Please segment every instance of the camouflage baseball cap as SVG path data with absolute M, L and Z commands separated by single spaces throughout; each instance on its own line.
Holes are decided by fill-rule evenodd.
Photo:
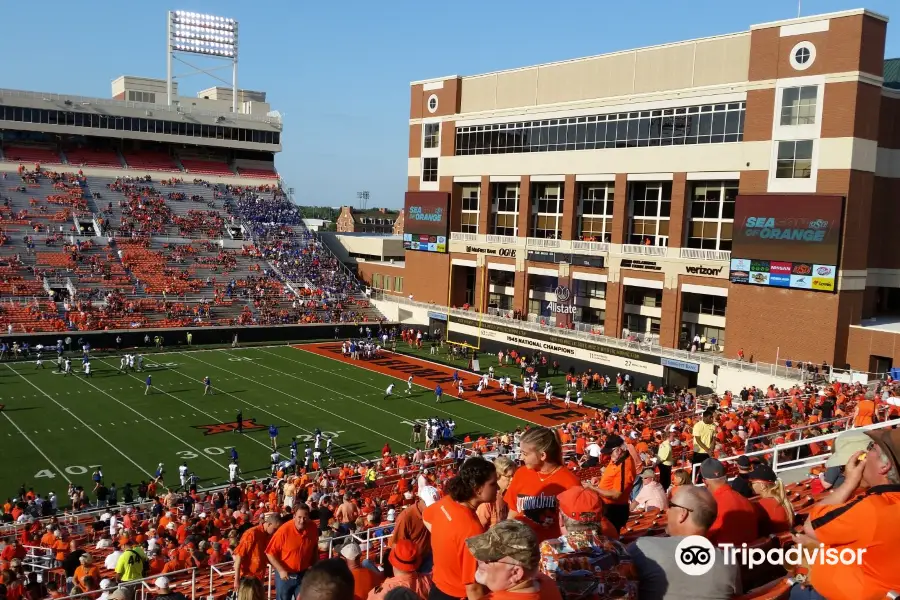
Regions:
M 466 543 L 471 554 L 478 560 L 485 562 L 496 562 L 505 557 L 511 558 L 528 570 L 537 568 L 539 560 L 539 550 L 538 539 L 534 531 L 527 525 L 521 521 L 515 520 L 504 520 L 494 526 L 484 533 L 467 539 Z

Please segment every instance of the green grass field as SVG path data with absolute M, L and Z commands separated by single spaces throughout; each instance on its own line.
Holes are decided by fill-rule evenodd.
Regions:
M 454 360 L 450 356 L 448 344 L 443 348 L 438 348 L 438 355 L 430 355 L 430 344 L 423 344 L 421 351 L 411 347 L 406 343 L 398 339 L 396 352 L 439 363 L 457 369 L 465 369 L 469 360 L 458 359 Z M 495 376 L 508 376 L 517 383 L 521 384 L 522 377 L 520 368 L 514 365 L 499 365 L 496 354 L 481 352 L 477 352 L 482 373 L 486 371 L 493 365 L 495 372 Z M 622 402 L 617 392 L 604 392 L 600 390 L 589 390 L 585 396 L 585 405 L 603 408 L 607 408 L 617 405 L 621 406 Z M 554 395 L 565 395 L 565 369 L 569 366 L 562 362 L 559 374 L 548 377 L 554 388 Z M 613 382 L 612 389 L 616 386 Z
M 46 369 L 37 369 L 34 361 L 0 363 L 0 458 L 0 498 L 12 497 L 23 483 L 39 492 L 56 491 L 62 506 L 69 480 L 92 490 L 91 472 L 101 464 L 107 485 L 113 481 L 120 490 L 127 481 L 135 485 L 151 476 L 159 462 L 165 463 L 168 485 L 178 484 L 178 467 L 184 460 L 205 487 L 226 483 L 231 446 L 238 450 L 243 479 L 259 478 L 269 472 L 271 448 L 267 427 L 274 422 L 279 428 L 278 446 L 286 458 L 292 435 L 298 437 L 302 462 L 304 442 L 310 441 L 315 427 L 334 435 L 334 457 L 339 463 L 378 457 L 385 441 L 396 451 L 409 449 L 412 421 L 438 415 L 456 420 L 458 437 L 513 429 L 525 423 L 509 415 L 453 398 L 437 406 L 432 391 L 418 386 L 407 396 L 405 381 L 285 345 L 236 349 L 198 350 L 145 355 L 145 373 L 120 373 L 118 356 L 96 357 L 92 360 L 93 378 L 82 375 L 80 358 L 73 357 L 73 377 L 56 373 L 55 360 L 45 362 Z M 221 424 L 234 422 L 238 408 L 243 410 L 245 434 L 237 435 Z M 202 378 L 210 376 L 216 395 L 203 396 Z M 397 385 L 394 398 L 384 399 L 384 390 L 391 381 Z M 146 374 L 152 375 L 153 393 L 144 396 Z M 250 430 L 251 419 L 260 427 Z

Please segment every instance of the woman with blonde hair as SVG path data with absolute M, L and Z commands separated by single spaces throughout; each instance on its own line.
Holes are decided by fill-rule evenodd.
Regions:
M 499 491 L 495 502 L 481 504 L 476 511 L 479 520 L 486 529 L 507 518 L 509 508 L 504 499 L 503 496 L 510 483 L 517 468 L 516 463 L 506 455 L 500 455 L 493 462 L 497 474 Z
M 236 600 L 265 600 L 265 595 L 262 583 L 260 580 L 255 577 L 245 577 L 240 582 Z
M 672 474 L 672 483 L 668 491 L 668 496 L 670 500 L 673 497 L 678 488 L 682 486 L 691 485 L 690 474 L 685 469 L 679 469 Z
M 560 536 L 557 496 L 569 488 L 581 485 L 579 478 L 571 471 L 563 466 L 562 447 L 559 439 L 553 430 L 543 427 L 536 427 L 525 432 L 520 438 L 520 453 L 524 467 L 516 471 L 504 495 L 504 500 L 509 508 L 508 519 L 518 518 L 527 521 L 537 533 L 539 542 Z
M 752 489 L 760 497 L 753 502 L 758 518 L 760 536 L 784 533 L 792 530 L 794 515 L 793 508 L 786 495 L 783 483 L 769 466 L 764 464 L 759 464 L 748 476 Z

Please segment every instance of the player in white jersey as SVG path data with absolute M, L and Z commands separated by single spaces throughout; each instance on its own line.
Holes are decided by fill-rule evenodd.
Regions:
M 552 386 L 548 383 L 545 387 L 544 393 L 545 397 L 547 403 L 550 404 L 552 403 L 552 394 L 553 390 Z
M 187 484 L 188 470 L 187 463 L 185 462 L 178 468 L 180 483 L 183 488 Z
M 83 372 L 86 378 L 87 377 L 92 377 L 92 372 L 91 363 L 89 362 L 85 362 L 83 368 Z
M 304 466 L 308 468 L 309 467 L 312 454 L 312 449 L 307 445 L 304 450 Z
M 238 464 L 233 460 L 228 464 L 229 474 L 229 481 L 234 482 L 237 480 L 239 471 Z
M 320 450 L 315 450 L 313 453 L 313 458 L 314 462 L 319 463 L 320 463 L 321 456 L 322 454 Z
M 488 374 L 484 374 L 483 373 L 481 382 L 482 384 L 482 389 L 489 387 L 489 378 Z
M 64 376 L 68 376 L 68 375 L 72 374 L 71 364 L 71 360 L 68 358 L 65 359 L 64 368 Z
M 126 371 L 128 362 L 127 359 L 127 355 L 122 355 L 120 358 L 120 366 L 119 371 L 123 373 Z
M 464 393 L 464 385 L 462 379 L 457 380 L 458 391 L 458 395 L 460 398 L 463 397 Z
M 490 366 L 488 371 L 488 375 L 490 379 L 494 379 L 495 372 L 493 366 Z
M 39 352 L 36 357 L 36 368 L 44 369 L 43 361 Z
M 128 360 L 128 368 L 132 370 L 133 371 L 135 370 L 134 365 L 135 359 L 134 355 L 129 354 L 128 356 L 127 354 Z
M 392 396 L 393 392 L 394 384 L 392 383 L 388 385 L 388 386 L 385 393 L 384 399 L 386 399 L 391 396 Z
M 408 394 L 412 394 L 413 384 L 413 377 L 414 376 L 410 375 L 407 380 L 407 388 Z
M 480 379 L 477 384 L 476 391 L 479 395 L 481 394 L 485 387 L 485 381 L 484 379 Z
M 582 391 L 579 390 L 576 395 L 576 404 L 579 406 L 583 406 L 583 395 Z
M 143 363 L 144 359 L 143 355 L 138 355 L 137 358 L 137 370 L 139 371 L 143 371 Z
M 570 404 L 571 400 L 571 390 L 567 388 L 566 393 L 564 399 L 564 404 L 567 408 Z
M 512 397 L 514 402 L 517 400 L 518 386 L 515 382 L 511 384 L 511 389 Z

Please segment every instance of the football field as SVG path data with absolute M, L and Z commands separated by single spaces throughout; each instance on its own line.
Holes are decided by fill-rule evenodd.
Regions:
M 165 464 L 167 485 L 178 486 L 178 466 L 185 462 L 199 478 L 201 488 L 226 483 L 232 446 L 238 451 L 242 479 L 262 478 L 270 472 L 271 448 L 268 426 L 277 425 L 279 451 L 287 459 L 292 436 L 298 439 L 300 461 L 316 427 L 334 438 L 334 457 L 337 463 L 377 458 L 386 441 L 395 452 L 411 449 L 412 422 L 434 416 L 456 420 L 458 438 L 496 433 L 543 420 L 520 411 L 515 416 L 495 407 L 450 397 L 438 405 L 431 387 L 416 386 L 407 394 L 406 372 L 370 368 L 366 362 L 353 364 L 297 346 L 276 346 L 180 351 L 145 355 L 144 372 L 119 372 L 119 356 L 96 357 L 91 360 L 93 377 L 82 374 L 80 357 L 72 358 L 73 375 L 58 374 L 54 356 L 40 370 L 33 361 L 0 363 L 0 498 L 13 497 L 22 484 L 42 493 L 55 491 L 61 506 L 69 502 L 64 498 L 69 481 L 92 490 L 91 473 L 100 465 L 107 485 L 115 483 L 120 495 L 125 483 L 137 484 L 152 477 L 160 461 Z M 237 411 L 243 414 L 244 434 L 233 432 Z M 204 396 L 203 377 L 210 376 L 215 394 Z M 145 396 L 145 376 L 152 376 L 152 391 Z M 554 418 L 569 419 L 580 415 L 556 412 Z M 394 382 L 394 396 L 385 399 L 385 389 Z

